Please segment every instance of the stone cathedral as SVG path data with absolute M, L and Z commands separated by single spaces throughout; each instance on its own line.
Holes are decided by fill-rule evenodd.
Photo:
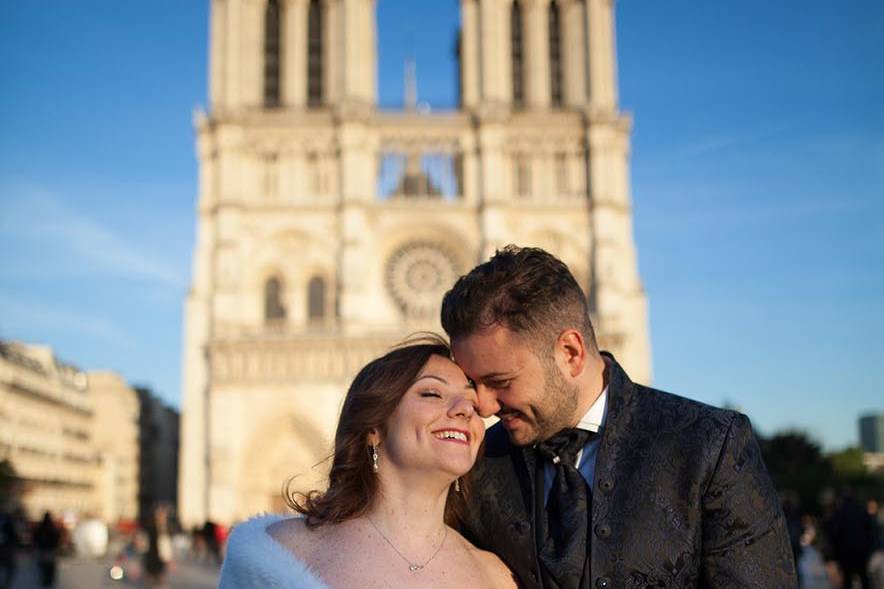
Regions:
M 651 377 L 646 301 L 638 273 L 632 227 L 628 164 L 632 121 L 618 110 L 613 0 L 460 0 L 459 107 L 446 113 L 414 108 L 413 87 L 402 111 L 380 110 L 376 104 L 377 53 L 376 0 L 211 0 L 210 110 L 195 117 L 199 171 L 198 224 L 184 334 L 180 516 L 186 526 L 210 519 L 228 524 L 260 511 L 282 509 L 281 485 L 294 475 L 296 488 L 321 488 L 341 400 L 356 370 L 407 334 L 420 330 L 438 330 L 441 296 L 457 278 L 507 243 L 541 246 L 565 260 L 586 291 L 602 347 L 613 352 L 635 380 L 645 382 Z

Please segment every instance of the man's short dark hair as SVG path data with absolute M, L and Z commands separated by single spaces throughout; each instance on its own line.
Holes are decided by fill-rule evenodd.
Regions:
M 573 328 L 581 332 L 588 348 L 595 350 L 597 346 L 585 295 L 565 263 L 542 249 L 507 245 L 491 258 L 460 278 L 443 298 L 441 314 L 442 325 L 451 340 L 472 335 L 496 325 L 504 326 L 523 337 L 536 350 L 549 349 L 564 329 Z

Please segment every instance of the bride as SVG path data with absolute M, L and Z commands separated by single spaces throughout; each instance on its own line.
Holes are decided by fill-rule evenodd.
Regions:
M 477 549 L 455 530 L 470 492 L 469 472 L 475 462 L 484 436 L 484 424 L 476 412 L 477 396 L 472 384 L 451 360 L 448 346 L 438 335 L 409 341 L 366 365 L 355 378 L 347 394 L 336 433 L 334 454 L 327 492 L 287 493 L 287 501 L 300 517 L 262 516 L 237 526 L 230 537 L 219 589 L 240 589 L 255 587 L 294 587 L 306 589 L 331 589 L 355 587 L 461 587 L 516 588 L 513 575 L 495 555 Z

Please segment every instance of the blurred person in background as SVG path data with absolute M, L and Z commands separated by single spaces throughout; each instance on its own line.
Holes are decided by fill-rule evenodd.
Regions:
M 61 531 L 52 518 L 51 513 L 46 511 L 42 520 L 34 532 L 33 543 L 37 553 L 37 564 L 39 572 L 41 586 L 50 587 L 54 585 L 56 576 L 58 552 L 60 547 L 62 538 Z
M 869 564 L 869 573 L 872 586 L 880 589 L 884 589 L 884 534 L 882 534 L 882 525 L 884 525 L 884 512 L 881 511 L 878 501 L 874 499 L 870 499 L 867 503 L 867 512 L 872 522 L 873 536 L 873 549 Z
M 12 585 L 16 571 L 16 564 L 17 552 L 20 540 L 13 514 L 8 510 L 4 508 L 0 513 L 0 588 L 5 589 L 9 589 Z
M 172 565 L 173 550 L 169 526 L 167 509 L 163 506 L 157 506 L 154 511 L 146 530 L 147 538 L 147 546 L 144 555 L 144 570 L 147 586 L 156 588 L 167 587 L 167 574 Z
M 836 562 L 841 576 L 841 585 L 843 589 L 851 589 L 855 578 L 859 579 L 862 589 L 872 589 L 868 573 L 869 560 L 874 550 L 874 534 L 873 523 L 867 511 L 855 498 L 851 490 L 845 490 L 836 502 L 834 509 L 824 525 L 824 529 L 830 548 L 829 557 Z
M 204 524 L 202 533 L 208 555 L 215 564 L 220 565 L 222 561 L 220 544 L 217 529 L 219 525 L 209 519 Z

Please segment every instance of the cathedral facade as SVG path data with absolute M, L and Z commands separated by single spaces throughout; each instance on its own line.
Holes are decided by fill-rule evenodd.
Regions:
M 440 299 L 455 279 L 508 243 L 541 246 L 565 261 L 586 291 L 601 347 L 612 351 L 637 382 L 650 379 L 650 357 L 646 302 L 638 271 L 632 228 L 628 165 L 632 121 L 618 109 L 613 0 L 461 0 L 459 108 L 446 113 L 415 109 L 413 98 L 401 112 L 376 107 L 377 34 L 375 20 L 376 0 L 211 0 L 210 111 L 196 116 L 199 181 L 198 220 L 192 283 L 185 308 L 179 510 L 182 523 L 234 522 L 257 512 L 281 509 L 281 485 L 293 476 L 295 488 L 321 488 L 342 397 L 357 370 L 408 333 L 439 328 Z

